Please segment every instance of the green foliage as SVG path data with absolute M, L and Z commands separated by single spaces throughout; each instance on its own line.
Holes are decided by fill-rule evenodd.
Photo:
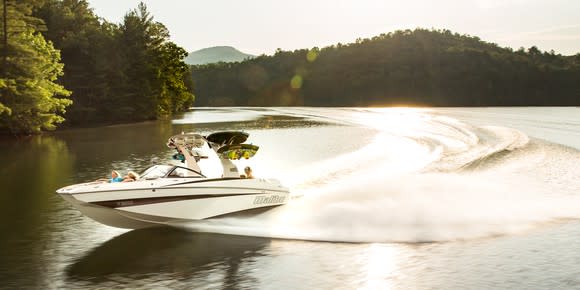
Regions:
M 5 106 L 4 104 L 0 103 L 0 116 L 2 116 L 4 114 L 10 115 L 12 112 L 10 108 Z M 3 78 L 0 78 L 0 92 L 2 92 L 6 89 L 8 88 L 7 80 Z M 3 96 L 2 99 L 4 99 Z
M 485 42 L 476 37 L 454 34 L 447 30 L 433 30 L 417 29 L 384 34 L 368 39 L 358 39 L 355 43 L 334 45 L 320 49 L 316 48 L 291 51 L 277 50 L 274 56 L 262 56 L 239 63 L 223 63 L 193 66 L 192 78 L 195 85 L 196 105 L 276 106 L 297 105 L 327 106 L 407 105 L 464 106 L 552 105 L 580 105 L 580 56 L 569 57 L 541 51 L 535 47 L 515 51 Z
M 153 20 L 144 3 L 126 14 L 121 24 L 112 24 L 98 18 L 85 0 L 46 0 L 44 5 L 34 12 L 46 22 L 47 29 L 44 33 L 47 39 L 52 40 L 57 48 L 61 49 L 65 72 L 62 83 L 74 92 L 71 97 L 74 101 L 67 114 L 68 124 L 73 125 L 82 125 L 134 121 L 161 118 L 189 108 L 194 100 L 191 92 L 189 67 L 184 64 L 182 60 L 186 55 L 185 51 L 168 40 L 170 35 L 164 25 Z
M 50 130 L 55 129 L 56 124 L 63 122 L 64 118 L 60 114 L 64 113 L 67 106 L 72 102 L 68 99 L 56 96 L 67 96 L 71 93 L 55 82 L 62 74 L 63 64 L 59 63 L 60 59 L 59 51 L 55 49 L 51 43 L 46 41 L 43 36 L 36 31 L 42 22 L 38 19 L 30 16 L 32 1 L 19 1 L 8 6 L 8 16 L 6 20 L 7 36 L 7 43 L 3 43 L 3 50 L 2 69 L 0 79 L 0 131 L 15 134 L 24 134 L 39 133 L 42 129 Z
M 158 68 L 158 74 L 161 84 L 160 102 L 159 103 L 157 113 L 160 116 L 167 116 L 173 113 L 186 110 L 193 104 L 193 95 L 191 92 L 191 88 L 185 80 L 191 82 L 190 77 L 190 72 L 189 67 L 182 60 L 187 56 L 187 52 L 183 48 L 179 47 L 173 43 L 169 42 L 161 46 L 158 54 L 160 65 Z
M 128 86 L 125 88 L 126 104 L 134 104 L 134 116 L 149 119 L 167 117 L 178 111 L 186 109 L 191 105 L 193 97 L 183 80 L 189 78 L 189 67 L 182 61 L 187 55 L 186 51 L 168 40 L 170 32 L 160 23 L 155 23 L 142 2 L 137 9 L 126 14 L 123 23 L 120 27 L 120 48 L 125 60 L 125 69 Z
M 106 22 L 95 15 L 86 0 L 10 0 L 6 6 L 8 14 L 1 22 L 1 31 L 7 28 L 7 43 L 2 42 L 2 56 L 0 70 L 0 131 L 16 134 L 27 134 L 54 129 L 55 125 L 64 121 L 65 108 L 72 103 L 66 115 L 70 125 L 81 125 L 130 121 L 161 118 L 189 108 L 193 102 L 192 87 L 189 68 L 182 60 L 188 55 L 183 49 L 169 41 L 169 33 L 161 23 L 155 22 L 143 2 L 134 10 L 127 13 L 122 23 L 118 25 Z M 74 102 L 62 97 L 69 96 Z M 65 65 L 59 63 L 61 56 Z

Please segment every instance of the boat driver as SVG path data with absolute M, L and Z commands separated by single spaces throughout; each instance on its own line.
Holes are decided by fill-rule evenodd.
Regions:
M 248 166 L 244 168 L 244 171 L 246 175 L 246 178 L 254 178 L 252 173 L 252 169 Z

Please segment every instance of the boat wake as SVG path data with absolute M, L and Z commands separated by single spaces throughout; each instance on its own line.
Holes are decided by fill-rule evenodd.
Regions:
M 576 169 L 580 161 L 580 150 L 531 138 L 518 130 L 495 126 L 476 127 L 451 118 L 420 112 L 353 110 L 343 114 L 342 122 L 352 126 L 370 127 L 376 129 L 374 140 L 358 150 L 305 166 L 301 173 L 288 180 L 293 193 L 302 197 L 284 206 L 251 218 L 225 218 L 188 226 L 190 230 L 292 239 L 351 242 L 417 242 L 462 240 L 524 232 L 542 224 L 580 217 L 580 195 L 580 171 Z

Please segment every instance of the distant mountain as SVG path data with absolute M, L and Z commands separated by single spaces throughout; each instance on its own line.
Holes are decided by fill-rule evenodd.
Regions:
M 214 63 L 221 62 L 237 62 L 242 61 L 249 58 L 254 58 L 254 55 L 244 53 L 238 50 L 233 47 L 227 46 L 218 46 L 214 47 L 206 48 L 189 53 L 188 57 L 184 61 L 188 64 L 194 65 Z

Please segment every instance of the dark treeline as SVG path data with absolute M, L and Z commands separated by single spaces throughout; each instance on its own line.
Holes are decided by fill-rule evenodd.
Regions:
M 145 120 L 168 117 L 173 113 L 189 108 L 193 102 L 190 72 L 189 67 L 182 61 L 187 55 L 186 51 L 169 41 L 169 32 L 163 24 L 155 22 L 143 2 L 134 10 L 127 12 L 121 24 L 110 23 L 96 16 L 86 0 L 1 0 L 8 11 L 7 22 L 7 44 L 2 47 L 3 55 L 7 55 L 8 63 L 13 61 L 16 65 L 2 66 L 0 81 L 0 132 L 10 132 L 14 134 L 26 134 L 38 132 L 44 129 L 53 129 L 55 124 L 64 121 L 70 126 L 75 126 Z M 54 91 L 43 90 L 37 94 L 19 88 L 17 83 L 26 83 L 43 76 L 29 76 L 30 67 L 16 66 L 22 62 L 33 62 L 35 58 L 49 58 L 53 67 L 50 75 L 44 76 Z M 26 54 L 36 42 L 24 38 L 25 32 L 44 45 L 34 56 Z M 47 114 L 52 116 L 51 123 L 36 121 L 37 126 L 24 125 L 30 120 L 42 119 Z M 26 31 L 22 31 L 22 23 L 30 23 Z M 37 96 L 42 94 L 46 96 L 44 101 Z M 55 104 L 45 105 L 47 99 Z M 45 107 L 44 111 L 39 111 L 37 107 Z M 23 51 L 19 55 L 18 46 Z M 39 70 L 45 69 L 39 64 Z
M 262 56 L 239 63 L 221 63 L 191 67 L 197 106 L 231 105 L 242 106 L 281 106 L 292 105 L 325 106 L 407 105 L 458 106 L 503 106 L 580 105 L 580 54 L 573 56 L 564 56 L 550 52 L 542 52 L 535 47 L 515 51 L 482 41 L 477 37 L 455 34 L 447 30 L 435 30 L 416 29 L 385 34 L 369 39 L 358 39 L 355 43 L 334 45 L 329 47 L 286 51 L 279 50 L 272 56 Z

